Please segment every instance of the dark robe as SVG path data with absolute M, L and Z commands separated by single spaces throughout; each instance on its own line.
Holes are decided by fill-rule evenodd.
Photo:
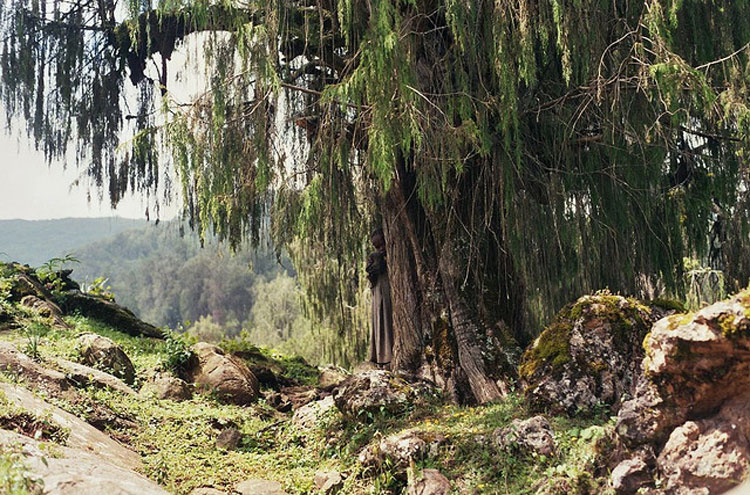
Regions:
M 371 286 L 372 294 L 372 323 L 369 356 L 369 361 L 380 364 L 389 364 L 392 358 L 393 340 L 392 309 L 389 281 L 385 253 L 379 251 L 369 255 L 366 269 Z

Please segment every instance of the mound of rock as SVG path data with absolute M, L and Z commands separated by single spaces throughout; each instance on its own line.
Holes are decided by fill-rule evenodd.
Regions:
M 199 342 L 192 347 L 192 351 L 196 359 L 193 366 L 188 372 L 189 377 L 199 389 L 215 393 L 221 398 L 228 402 L 243 406 L 255 399 L 259 394 L 259 384 L 257 379 L 246 365 L 240 359 L 226 353 L 218 346 L 203 342 Z
M 434 386 L 423 380 L 408 375 L 396 374 L 382 370 L 372 370 L 352 375 L 340 384 L 335 392 L 334 399 L 336 406 L 344 415 L 353 416 L 376 414 L 382 411 L 386 411 L 391 414 L 401 413 L 413 404 L 430 396 L 434 396 L 437 392 Z
M 556 446 L 553 431 L 547 419 L 542 416 L 536 416 L 525 420 L 517 419 L 513 421 L 511 425 L 505 428 L 498 428 L 493 434 L 494 441 L 502 450 L 520 451 L 526 453 L 535 453 L 539 455 L 551 456 L 556 452 Z
M 133 384 L 135 377 L 135 368 L 130 359 L 120 346 L 108 338 L 97 334 L 90 333 L 81 335 L 78 339 L 78 349 L 82 362 L 87 365 L 106 371 L 122 379 L 129 384 Z
M 563 309 L 523 355 L 519 371 L 526 399 L 532 410 L 572 415 L 605 405 L 616 409 L 622 399 L 630 395 L 640 374 L 640 363 L 643 357 L 643 339 L 660 312 L 630 298 L 626 298 L 605 292 L 581 297 L 576 303 Z
M 386 464 L 397 473 L 405 472 L 411 461 L 418 461 L 435 451 L 445 441 L 445 437 L 439 434 L 413 429 L 408 429 L 403 431 L 387 436 L 364 448 L 358 456 L 359 462 L 366 467 L 381 467 Z
M 643 361 L 644 376 L 638 385 L 635 398 L 625 403 L 619 412 L 616 430 L 620 440 L 637 453 L 649 448 L 655 452 L 655 459 L 639 462 L 635 454 L 623 460 L 612 472 L 622 474 L 631 465 L 641 467 L 633 471 L 642 481 L 629 483 L 626 476 L 611 480 L 613 485 L 623 487 L 619 493 L 632 493 L 632 487 L 652 484 L 659 478 L 661 488 L 650 493 L 688 494 L 695 495 L 722 493 L 742 481 L 750 462 L 750 331 L 750 291 L 745 291 L 727 301 L 719 302 L 690 315 L 674 315 L 658 321 L 644 343 L 647 355 Z M 654 465 L 649 477 L 643 477 L 642 464 Z

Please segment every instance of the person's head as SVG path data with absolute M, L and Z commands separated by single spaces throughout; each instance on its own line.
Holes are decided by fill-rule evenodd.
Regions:
M 383 230 L 382 228 L 378 228 L 373 230 L 371 234 L 371 240 L 372 244 L 376 249 L 381 250 L 385 248 L 385 240 Z

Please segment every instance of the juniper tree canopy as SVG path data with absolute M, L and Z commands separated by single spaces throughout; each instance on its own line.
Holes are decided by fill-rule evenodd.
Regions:
M 395 311 L 395 367 L 431 376 L 458 400 L 488 401 L 500 395 L 496 380 L 506 372 L 502 350 L 514 339 L 524 344 L 544 318 L 581 293 L 605 287 L 634 295 L 662 289 L 679 295 L 683 257 L 692 257 L 726 270 L 728 279 L 744 287 L 749 279 L 746 149 L 750 127 L 747 92 L 750 1 L 673 0 L 248 0 L 244 1 L 136 0 L 121 5 L 109 0 L 12 0 L 3 6 L 2 99 L 10 122 L 19 116 L 50 160 L 72 153 L 114 203 L 128 190 L 155 192 L 166 166 L 176 171 L 188 216 L 202 231 L 214 231 L 232 243 L 258 238 L 259 229 L 270 228 L 277 244 L 291 247 L 313 311 L 334 317 L 345 330 L 357 289 L 367 233 L 376 224 L 385 227 Z M 190 38 L 202 48 L 188 52 L 206 66 L 209 90 L 190 104 L 178 104 L 169 94 L 170 56 Z M 136 137 L 121 145 L 128 124 Z

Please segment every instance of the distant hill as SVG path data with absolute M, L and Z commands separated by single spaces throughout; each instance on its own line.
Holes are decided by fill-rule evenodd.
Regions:
M 48 220 L 0 220 L 0 260 L 16 261 L 34 266 L 39 266 L 54 257 L 59 257 L 74 251 L 82 246 L 106 239 L 125 231 L 144 227 L 149 223 L 145 220 L 107 217 L 105 218 L 71 218 Z

